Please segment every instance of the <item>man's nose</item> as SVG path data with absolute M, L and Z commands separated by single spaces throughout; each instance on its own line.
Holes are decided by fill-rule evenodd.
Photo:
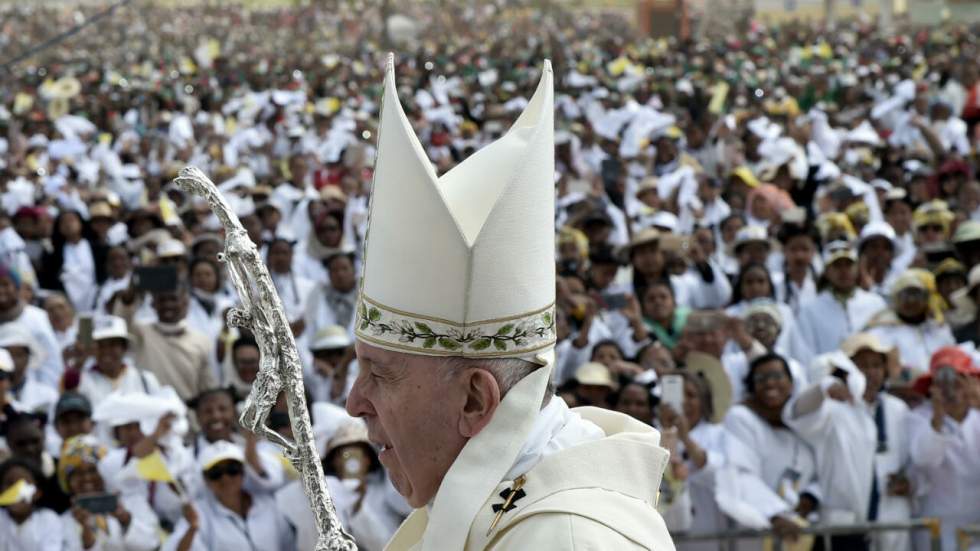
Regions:
M 355 380 L 349 393 L 345 406 L 348 414 L 354 417 L 361 417 L 374 414 L 374 410 L 369 400 L 364 395 L 364 375 L 362 371 Z

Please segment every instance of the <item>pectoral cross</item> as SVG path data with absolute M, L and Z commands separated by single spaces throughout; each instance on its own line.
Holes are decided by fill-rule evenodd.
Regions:
M 505 499 L 504 504 L 496 504 L 492 506 L 492 510 L 497 513 L 487 532 L 488 537 L 499 523 L 504 513 L 508 512 L 516 507 L 515 502 L 525 496 L 526 494 L 522 489 L 526 481 L 526 476 L 521 474 L 514 482 L 511 488 L 501 492 L 500 496 Z

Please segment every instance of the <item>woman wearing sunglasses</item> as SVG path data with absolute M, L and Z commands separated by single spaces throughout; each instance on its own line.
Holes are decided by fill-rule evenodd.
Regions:
M 217 551 L 221 550 L 256 551 L 296 549 L 292 531 L 286 519 L 277 508 L 272 496 L 249 492 L 243 488 L 245 469 L 245 454 L 241 447 L 226 441 L 217 441 L 202 450 L 197 461 L 204 480 L 204 491 L 200 498 L 184 506 L 184 517 L 178 522 L 173 533 L 164 546 L 163 551 Z

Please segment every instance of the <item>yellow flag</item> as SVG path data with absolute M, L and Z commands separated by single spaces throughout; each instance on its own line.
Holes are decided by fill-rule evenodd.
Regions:
M 726 81 L 720 81 L 714 88 L 712 97 L 709 104 L 709 112 L 713 114 L 721 114 L 724 110 L 725 103 L 730 87 Z
M 149 481 L 168 482 L 166 483 L 174 482 L 174 478 L 169 471 L 164 459 L 159 451 L 155 451 L 151 454 L 138 460 L 136 464 L 137 472 L 142 479 Z
M 295 480 L 299 478 L 300 474 L 296 469 L 288 458 L 281 454 L 277 454 L 277 458 L 283 467 L 285 476 L 290 480 Z
M 18 115 L 27 112 L 33 107 L 34 99 L 31 95 L 24 93 L 18 93 L 15 97 L 13 109 L 13 114 Z
M 613 76 L 619 76 L 625 72 L 631 64 L 629 59 L 621 56 L 607 64 L 607 69 L 609 73 Z
M 30 501 L 36 490 L 34 486 L 23 479 L 19 479 L 0 495 L 0 506 L 9 506 L 24 501 Z
M 922 64 L 915 68 L 912 74 L 912 79 L 916 81 L 922 80 L 925 76 L 928 71 L 928 67 L 926 64 Z
M 824 59 L 829 59 L 832 57 L 833 53 L 831 46 L 826 42 L 822 42 L 818 44 L 817 51 L 817 55 Z
M 221 55 L 221 44 L 217 39 L 212 38 L 207 41 L 207 50 L 211 60 L 215 59 Z

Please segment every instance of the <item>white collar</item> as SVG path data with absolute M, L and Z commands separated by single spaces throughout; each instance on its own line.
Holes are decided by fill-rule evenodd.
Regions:
M 606 435 L 595 423 L 585 420 L 577 413 L 571 411 L 560 397 L 552 396 L 547 406 L 540 411 L 535 420 L 530 433 L 511 468 L 505 476 L 503 480 L 511 480 L 529 471 L 546 456 L 580 444 L 601 439 Z

